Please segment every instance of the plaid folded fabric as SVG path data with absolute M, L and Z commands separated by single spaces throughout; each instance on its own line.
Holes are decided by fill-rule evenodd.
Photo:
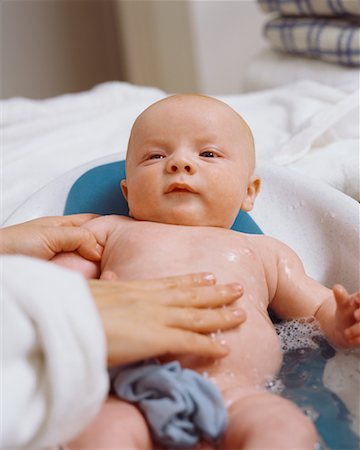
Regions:
M 258 2 L 263 11 L 268 12 L 276 12 L 283 15 L 298 16 L 310 15 L 315 16 L 336 16 L 350 14 L 360 16 L 360 0 L 258 0 Z
M 265 24 L 264 31 L 265 36 L 273 46 L 275 48 L 296 55 L 307 56 L 338 64 L 352 66 L 360 66 L 360 29 L 358 24 L 347 20 L 311 18 L 298 18 L 280 17 L 270 21 Z

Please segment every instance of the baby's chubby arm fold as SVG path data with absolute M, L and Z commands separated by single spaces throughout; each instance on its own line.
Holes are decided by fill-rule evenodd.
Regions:
M 360 293 L 349 295 L 343 287 L 339 285 L 335 286 L 333 290 L 327 288 L 306 274 L 302 262 L 295 252 L 279 241 L 274 241 L 274 245 L 276 257 L 277 276 L 275 293 L 270 304 L 271 309 L 282 319 L 294 319 L 308 317 L 314 317 L 319 323 L 328 340 L 336 347 L 355 347 L 360 346 Z

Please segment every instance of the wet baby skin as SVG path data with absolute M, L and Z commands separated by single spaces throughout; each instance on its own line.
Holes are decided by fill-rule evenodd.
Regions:
M 280 318 L 316 317 L 328 337 L 335 345 L 359 346 L 360 295 L 349 296 L 343 288 L 338 287 L 335 294 L 306 275 L 301 261 L 289 247 L 270 237 L 243 234 L 229 230 L 240 208 L 249 212 L 252 208 L 261 183 L 254 173 L 255 163 L 253 138 L 244 120 L 228 106 L 217 100 L 206 97 L 189 95 L 171 97 L 156 103 L 142 113 L 134 124 L 129 142 L 126 167 L 127 178 L 120 183 L 128 202 L 131 217 L 110 216 L 100 217 L 85 224 L 93 232 L 104 249 L 100 266 L 73 255 L 61 255 L 56 258 L 58 263 L 81 271 L 89 277 L 116 278 L 123 280 L 144 279 L 203 271 L 212 271 L 220 283 L 239 282 L 244 292 L 238 304 L 247 319 L 240 328 L 217 336 L 230 347 L 229 356 L 215 361 L 192 357 L 179 358 L 182 365 L 205 374 L 220 388 L 229 411 L 229 423 L 221 448 L 236 448 L 313 449 L 318 437 L 314 427 L 298 408 L 290 402 L 265 390 L 264 386 L 279 370 L 282 359 L 278 337 L 267 313 L 269 305 Z M 149 432 L 141 415 L 135 407 L 118 401 L 107 403 L 94 425 L 72 444 L 77 448 L 86 448 L 87 444 L 117 448 L 152 448 Z M 101 430 L 112 420 L 119 424 L 123 417 L 127 425 L 104 435 Z

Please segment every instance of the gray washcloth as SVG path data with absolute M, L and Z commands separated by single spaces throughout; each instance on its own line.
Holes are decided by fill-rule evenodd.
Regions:
M 215 385 L 194 371 L 187 369 L 182 369 L 177 360 L 163 365 L 153 362 L 140 365 L 123 366 L 110 369 L 111 386 L 112 392 L 120 398 L 132 403 L 136 403 L 145 416 L 150 427 L 155 441 L 165 447 L 176 449 L 191 448 L 204 438 L 216 444 L 219 440 L 227 425 L 227 412 L 220 393 Z

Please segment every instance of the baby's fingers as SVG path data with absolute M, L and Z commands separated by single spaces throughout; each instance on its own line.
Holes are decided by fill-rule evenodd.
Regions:
M 350 344 L 356 346 L 360 346 L 360 322 L 358 322 L 353 325 L 352 326 L 347 328 L 344 333 L 347 339 Z
M 357 322 L 360 322 L 360 307 L 358 308 L 354 311 L 354 317 Z
M 349 303 L 349 298 L 350 296 L 344 286 L 340 285 L 335 285 L 333 288 L 333 293 L 338 307 L 346 307 Z

